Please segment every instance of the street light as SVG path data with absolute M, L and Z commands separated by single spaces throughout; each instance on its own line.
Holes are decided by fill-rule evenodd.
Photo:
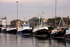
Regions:
M 18 1 L 16 1 L 17 5 L 17 21 L 18 19 Z

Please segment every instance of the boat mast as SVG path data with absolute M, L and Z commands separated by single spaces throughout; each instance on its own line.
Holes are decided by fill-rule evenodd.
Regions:
M 40 24 L 40 15 L 38 15 L 39 17 L 39 26 Z
M 55 0 L 55 28 L 56 26 L 56 17 L 57 5 L 57 0 Z
M 6 30 L 7 28 L 7 14 L 6 16 Z
M 59 22 L 59 26 L 60 24 L 62 27 L 66 27 L 65 23 L 63 19 L 63 18 L 62 16 Z M 62 25 L 61 24 L 62 22 Z
M 43 16 L 42 14 L 41 20 L 41 26 L 43 26 Z M 42 13 L 43 15 L 44 14 L 44 10 L 43 9 Z

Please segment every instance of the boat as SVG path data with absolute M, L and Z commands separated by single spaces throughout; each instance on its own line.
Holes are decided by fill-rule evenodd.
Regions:
M 25 21 L 23 25 L 20 24 L 18 27 L 17 34 L 31 34 L 32 32 L 32 28 L 29 27 L 29 24 L 25 24 L 27 23 Z
M 47 36 L 50 36 L 50 31 L 49 31 L 47 26 L 42 25 L 42 21 L 40 22 L 40 16 L 39 16 L 39 25 L 37 25 L 36 27 L 34 27 L 33 32 L 34 33 L 34 36 L 37 36 L 37 37 L 47 37 Z M 38 21 L 37 22 L 38 22 Z M 37 23 L 38 24 L 38 23 Z M 41 23 L 41 24 L 40 24 Z
M 50 31 L 49 31 L 47 26 L 43 26 L 37 25 L 39 26 L 34 27 L 33 32 L 35 36 L 40 37 L 45 37 L 50 36 Z
M 64 37 L 65 34 L 67 29 L 68 29 L 66 26 L 64 21 L 62 17 L 59 22 L 59 26 L 56 27 L 58 28 L 53 28 L 55 29 L 51 31 L 51 37 Z
M 44 27 L 40 26 L 36 26 L 33 30 L 33 31 L 35 34 L 36 35 L 41 35 L 46 34 L 47 35 L 48 34 L 49 36 L 50 32 L 48 29 L 48 27 L 42 26 Z
M 15 27 L 10 27 L 8 26 L 7 28 L 7 17 L 0 17 L 1 19 L 0 24 L 0 28 L 2 33 L 15 33 L 16 35 L 17 31 L 17 28 Z
M 17 28 L 15 27 L 2 27 L 1 31 L 2 33 L 6 33 L 17 34 Z
M 52 35 L 50 36 L 54 38 L 55 37 L 64 37 L 65 33 L 66 33 L 65 28 L 66 27 L 60 27 L 58 28 L 57 28 L 53 30 L 52 31 L 50 35 Z
M 17 28 L 15 27 L 10 27 L 6 28 L 6 32 L 5 30 L 6 33 L 17 34 Z
M 56 22 L 56 10 L 57 6 L 56 8 L 57 2 L 57 0 L 55 0 L 55 27 L 57 28 L 53 28 L 55 29 L 51 31 L 51 35 L 50 33 L 51 38 L 58 37 L 64 37 L 64 36 L 66 32 L 67 27 L 66 26 L 64 21 L 62 17 L 61 18 L 58 24 L 59 24 L 57 27 Z
M 67 31 L 66 29 L 65 38 L 70 38 L 70 27 Z
M 1 27 L 1 33 L 6 33 L 6 27 Z

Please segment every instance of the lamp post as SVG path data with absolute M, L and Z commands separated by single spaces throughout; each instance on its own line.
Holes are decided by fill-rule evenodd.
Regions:
M 16 5 L 17 9 L 16 8 L 17 11 L 17 21 L 18 19 L 18 1 L 16 1 L 17 7 Z M 18 27 L 18 24 L 17 25 Z M 17 27 L 17 29 L 18 29 L 18 28 Z
M 18 19 L 18 1 L 16 1 L 17 7 L 17 21 Z

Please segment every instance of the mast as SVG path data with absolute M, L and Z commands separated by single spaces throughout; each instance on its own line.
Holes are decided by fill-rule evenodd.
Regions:
M 41 20 L 41 26 L 43 26 L 43 16 L 42 14 Z M 43 9 L 42 13 L 43 15 L 44 14 L 44 10 Z
M 39 26 L 40 24 L 40 14 L 39 16 Z
M 6 16 L 6 30 L 7 28 L 7 14 Z
M 59 25 L 63 27 L 66 27 L 65 23 L 63 19 L 63 18 L 62 16 L 59 22 Z M 61 24 L 62 22 L 62 26 Z
M 55 0 L 55 28 L 56 26 L 56 17 L 57 5 L 57 0 Z

